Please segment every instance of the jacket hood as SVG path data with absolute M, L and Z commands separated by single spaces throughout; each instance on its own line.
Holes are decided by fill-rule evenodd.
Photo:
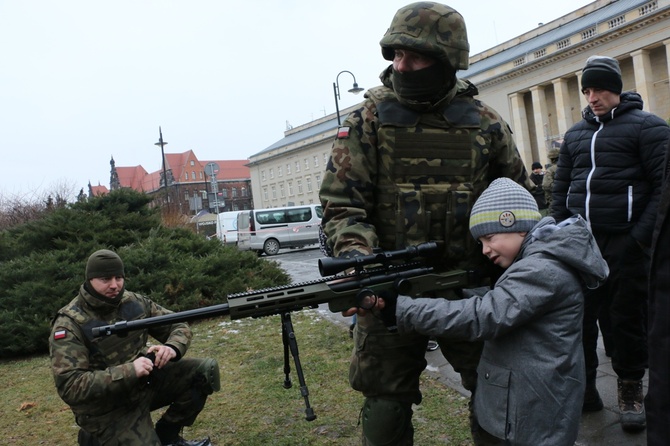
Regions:
M 620 102 L 618 106 L 612 109 L 608 115 L 598 117 L 593 112 L 589 106 L 588 106 L 582 110 L 582 117 L 589 122 L 593 123 L 604 122 L 614 119 L 618 116 L 632 109 L 636 109 L 643 110 L 643 101 L 641 96 L 635 92 L 625 92 L 620 95 Z
M 578 214 L 557 224 L 552 217 L 544 217 L 527 235 L 522 245 L 521 256 L 528 256 L 536 253 L 540 253 L 557 258 L 576 270 L 584 282 L 587 288 L 594 289 L 601 285 L 607 278 L 609 274 L 609 268 L 606 262 L 602 257 L 598 246 L 591 232 L 588 223 Z

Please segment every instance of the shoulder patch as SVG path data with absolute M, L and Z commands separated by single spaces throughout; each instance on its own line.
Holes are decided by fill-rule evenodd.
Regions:
M 346 126 L 342 127 L 339 127 L 338 130 L 337 135 L 337 139 L 348 139 L 350 134 L 350 127 Z
M 66 338 L 67 334 L 67 331 L 65 330 L 61 330 L 54 332 L 54 340 L 58 340 Z

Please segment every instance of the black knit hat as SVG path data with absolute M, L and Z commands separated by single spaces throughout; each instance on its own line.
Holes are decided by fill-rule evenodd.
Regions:
M 122 260 L 115 252 L 104 249 L 94 252 L 88 259 L 86 266 L 86 279 L 89 280 L 93 278 L 125 276 L 124 269 L 124 265 Z
M 532 163 L 532 170 L 538 169 L 542 169 L 542 164 L 536 161 Z
M 583 70 L 581 79 L 582 89 L 589 88 L 598 88 L 607 90 L 619 94 L 621 94 L 623 88 L 621 71 L 618 61 L 610 57 L 602 56 L 593 56 L 589 57 Z

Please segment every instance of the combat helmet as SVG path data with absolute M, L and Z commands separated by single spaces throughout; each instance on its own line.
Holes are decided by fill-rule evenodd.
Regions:
M 418 2 L 407 5 L 397 11 L 388 30 L 380 42 L 383 57 L 387 60 L 393 60 L 395 49 L 404 48 L 432 56 L 458 70 L 468 69 L 469 63 L 469 47 L 465 22 L 461 14 L 452 8 L 438 3 L 428 2 Z
M 559 156 L 559 149 L 557 148 L 552 148 L 547 151 L 547 155 L 550 161 L 555 162 L 558 160 Z

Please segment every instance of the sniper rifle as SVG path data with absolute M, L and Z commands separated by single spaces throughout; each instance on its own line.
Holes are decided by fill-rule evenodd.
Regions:
M 465 270 L 455 270 L 437 273 L 433 269 L 417 259 L 434 257 L 438 249 L 436 242 L 430 242 L 393 251 L 375 250 L 372 254 L 350 258 L 319 258 L 319 271 L 323 279 L 228 295 L 226 303 L 136 320 L 124 321 L 92 328 L 93 337 L 123 335 L 129 331 L 147 329 L 157 326 L 209 318 L 229 314 L 232 320 L 251 317 L 255 318 L 276 315 L 281 315 L 284 352 L 285 389 L 292 387 L 290 378 L 289 349 L 293 357 L 302 395 L 305 401 L 307 422 L 316 419 L 308 398 L 309 393 L 305 383 L 300 362 L 297 343 L 290 315 L 291 312 L 317 308 L 319 304 L 327 303 L 330 311 L 336 313 L 355 307 L 367 309 L 373 308 L 378 294 L 386 290 L 393 290 L 397 293 L 417 297 L 432 292 L 455 288 L 466 288 L 471 281 L 471 273 Z

